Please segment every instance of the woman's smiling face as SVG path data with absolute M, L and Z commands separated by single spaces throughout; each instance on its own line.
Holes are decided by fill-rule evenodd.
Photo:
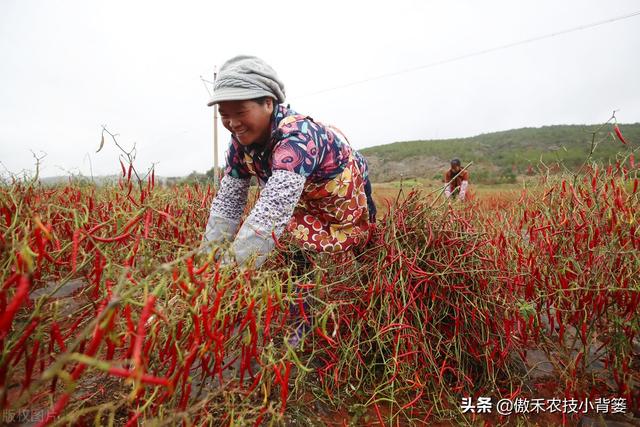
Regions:
M 274 107 L 273 98 L 266 97 L 262 103 L 255 100 L 231 101 L 224 101 L 219 103 L 219 111 L 223 126 L 232 133 L 241 145 L 246 146 L 256 143 L 262 143 L 266 142 L 270 135 L 271 127 L 271 117 Z

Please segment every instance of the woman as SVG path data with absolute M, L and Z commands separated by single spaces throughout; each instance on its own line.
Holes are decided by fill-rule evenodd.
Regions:
M 303 249 L 319 252 L 341 252 L 365 244 L 369 224 L 375 221 L 376 209 L 371 197 L 371 188 L 365 159 L 350 147 L 343 135 L 336 129 L 299 114 L 283 105 L 285 98 L 284 86 L 273 69 L 261 59 L 253 56 L 237 56 L 227 61 L 221 68 L 214 86 L 214 94 L 208 105 L 217 104 L 223 125 L 232 135 L 227 154 L 225 174 L 212 204 L 203 242 L 209 245 L 232 239 L 231 251 L 237 263 L 244 264 L 254 258 L 256 267 L 262 264 L 275 245 L 275 240 L 287 229 Z M 259 199 L 240 228 L 239 224 L 246 204 L 251 176 L 256 176 L 261 189 Z
M 460 200 L 465 200 L 467 190 L 469 182 L 469 175 L 467 171 L 462 169 L 460 159 L 455 158 L 450 161 L 451 168 L 445 174 L 444 180 L 445 182 L 445 197 L 447 198 L 459 196 Z

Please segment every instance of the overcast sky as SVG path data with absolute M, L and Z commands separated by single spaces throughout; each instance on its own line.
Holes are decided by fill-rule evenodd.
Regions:
M 110 142 L 97 154 L 102 126 L 119 135 L 121 145 L 138 145 L 137 163 L 142 170 L 156 161 L 159 176 L 185 175 L 194 170 L 203 172 L 213 166 L 212 109 L 205 106 L 209 95 L 199 76 L 212 79 L 213 68 L 236 54 L 260 55 L 276 69 L 286 86 L 288 101 L 293 109 L 340 128 L 357 148 L 406 140 L 461 137 L 514 128 L 604 122 L 615 109 L 620 123 L 640 122 L 640 15 L 454 61 L 446 60 L 618 17 L 640 11 L 638 0 L 432 1 L 428 0 L 358 1 L 333 0 L 315 1 L 106 1 L 0 0 L 0 162 L 0 173 L 34 170 L 32 151 L 45 154 L 41 175 L 52 176 L 68 172 L 89 174 L 89 158 L 95 175 L 118 173 L 118 150 Z M 219 134 L 221 159 L 230 135 L 222 128 Z M 328 91 L 324 90 L 366 80 L 370 81 Z

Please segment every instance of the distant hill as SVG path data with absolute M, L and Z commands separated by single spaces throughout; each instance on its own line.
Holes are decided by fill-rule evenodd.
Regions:
M 472 180 L 490 183 L 514 181 L 517 174 L 524 174 L 538 168 L 541 159 L 548 167 L 560 163 L 571 169 L 579 167 L 587 156 L 591 147 L 592 135 L 601 125 L 556 125 L 537 128 L 526 128 L 483 134 L 474 137 L 437 140 L 406 141 L 367 148 L 360 150 L 367 158 L 370 168 L 370 174 L 373 182 L 384 182 L 407 178 L 440 178 L 448 167 L 450 159 L 456 157 L 460 158 L 463 165 L 473 161 L 470 171 Z M 596 134 L 596 139 L 599 143 L 594 153 L 593 159 L 606 163 L 615 160 L 617 153 L 626 150 L 625 146 L 612 135 L 613 125 L 608 125 Z M 630 146 L 637 147 L 640 142 L 640 123 L 618 125 Z

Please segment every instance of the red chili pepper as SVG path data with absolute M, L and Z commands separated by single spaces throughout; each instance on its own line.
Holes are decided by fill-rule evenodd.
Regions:
M 177 353 L 174 346 L 172 346 L 171 349 L 172 350 L 171 355 L 171 362 L 170 367 L 166 374 L 166 377 L 170 377 L 174 372 L 176 366 L 177 358 Z
M 194 314 L 192 314 L 192 318 L 194 329 L 194 341 L 199 344 L 201 343 L 201 339 L 200 322 L 198 317 Z
M 127 181 L 130 181 L 131 177 L 131 175 L 133 167 L 132 163 L 130 163 L 129 166 L 127 176 Z
M 273 313 L 273 308 L 271 300 L 271 294 L 267 294 L 267 303 L 265 320 L 264 325 L 263 342 L 263 346 L 266 342 L 266 341 L 270 336 L 270 326 Z
M 92 297 L 97 300 L 98 298 L 100 288 L 100 284 L 106 260 L 102 257 L 100 253 L 97 253 L 95 257 L 94 266 L 94 271 L 93 290 Z
M 51 333 L 52 339 L 56 341 L 58 344 L 61 353 L 66 351 L 66 349 L 62 335 L 60 330 L 58 324 L 54 321 L 51 326 Z
M 44 427 L 48 425 L 56 419 L 62 411 L 68 402 L 71 396 L 71 393 L 64 393 L 56 402 L 54 406 L 46 415 L 35 427 Z
M 108 224 L 109 222 L 110 221 L 106 221 L 99 224 L 98 224 L 90 229 L 85 231 L 85 234 L 90 235 L 91 235 Z
M 380 410 L 378 406 L 377 402 L 374 402 L 374 407 L 376 414 L 376 415 L 381 426 L 387 425 L 386 424 L 381 415 Z
M 113 357 L 115 353 L 115 348 L 116 346 L 114 342 L 110 339 L 108 340 L 107 341 L 107 350 L 105 358 L 107 360 L 113 360 Z
M 11 223 L 12 215 L 11 211 L 9 209 L 5 209 L 4 212 L 5 221 L 7 228 L 10 227 Z
M 615 125 L 614 126 L 614 131 L 619 140 L 624 144 L 627 144 L 627 142 L 623 136 L 617 124 Z
M 318 335 L 319 335 L 328 342 L 331 346 L 335 347 L 337 346 L 337 342 L 332 339 L 322 332 L 322 330 L 318 327 L 316 327 L 315 330 Z
M 135 327 L 132 320 L 131 315 L 131 307 L 130 305 L 126 305 L 124 309 L 124 315 L 126 320 L 129 336 L 133 336 Z
M 221 287 L 216 293 L 216 298 L 214 302 L 214 304 L 210 312 L 210 314 L 211 318 L 215 318 L 217 315 L 220 305 L 223 294 L 225 289 Z
M 272 231 L 272 238 L 275 244 L 275 247 L 279 250 L 283 250 L 285 249 L 283 245 L 281 244 L 279 240 L 275 234 L 275 231 Z
M 197 354 L 199 347 L 200 346 L 196 343 L 192 343 L 189 354 L 188 354 L 186 358 L 183 367 L 182 376 L 184 383 L 188 379 L 191 366 Z
M 255 304 L 255 300 L 252 299 L 247 309 L 247 312 L 240 326 L 239 331 L 242 332 L 250 319 L 253 313 L 253 311 Z
M 64 338 L 67 339 L 73 335 L 77 329 L 79 325 L 84 319 L 84 317 L 78 317 L 71 326 L 68 331 Z
M 283 378 L 282 377 L 283 381 L 286 385 L 285 389 L 286 391 L 282 393 L 283 403 L 286 403 L 286 400 L 288 396 L 288 385 L 290 374 L 291 367 L 292 363 L 289 359 L 284 363 L 286 364 L 285 371 Z
M 200 309 L 200 317 L 202 322 L 203 328 L 207 337 L 208 337 L 210 341 L 214 341 L 215 339 L 215 335 L 214 335 L 212 330 L 211 329 L 211 320 L 209 319 L 208 308 L 203 304 Z
M 163 217 L 164 217 L 169 221 L 173 221 L 173 218 L 169 213 L 165 212 L 166 210 L 170 210 L 169 209 L 168 205 L 166 208 L 165 211 L 158 210 L 156 210 L 157 213 Z
M 80 233 L 80 229 L 76 229 L 73 234 L 72 247 L 71 263 L 72 265 L 72 272 L 76 273 L 77 263 L 77 259 L 79 240 Z
M 122 171 L 122 177 L 124 178 L 126 174 L 125 166 L 124 165 L 121 159 L 119 159 Z
M 29 386 L 31 382 L 33 371 L 38 354 L 40 345 L 40 341 L 36 339 L 34 342 L 33 348 L 30 356 L 27 356 L 27 353 L 25 352 L 26 361 L 25 374 L 25 379 L 22 386 L 23 390 L 26 390 Z
M 308 317 L 304 308 L 304 302 L 302 297 L 298 297 L 298 305 L 300 313 L 301 313 L 303 318 L 307 324 L 310 324 L 311 323 Z
M 134 344 L 133 349 L 132 358 L 133 364 L 137 369 L 141 368 L 140 363 L 141 365 L 142 347 L 145 336 L 145 327 L 147 321 L 151 315 L 156 299 L 155 295 L 149 295 L 141 313 L 136 332 L 136 340 Z
M 138 252 L 139 248 L 140 241 L 142 236 L 140 234 L 136 234 L 136 239 L 131 251 L 131 255 L 127 261 L 126 260 L 125 265 L 130 266 L 134 266 L 134 264 L 135 258 Z
M 257 352 L 257 341 L 258 335 L 257 331 L 256 318 L 254 312 L 253 314 L 252 312 L 250 321 L 249 326 L 251 337 L 251 354 L 252 356 L 257 358 L 258 357 Z
M 180 289 L 187 295 L 188 295 L 191 293 L 190 288 L 186 285 L 184 281 L 180 280 L 177 284 Z M 192 297 L 195 298 L 196 294 Z
M 257 427 L 262 425 L 262 421 L 267 410 L 267 408 L 265 407 L 263 407 L 260 412 L 259 415 L 254 424 L 254 427 Z
M 424 389 L 421 389 L 415 398 L 411 401 L 404 405 L 404 406 L 400 409 L 405 410 L 409 408 L 415 404 L 423 395 L 424 391 Z
M 59 416 L 59 415 L 66 406 L 71 397 L 71 393 L 65 391 L 56 402 L 53 407 L 41 421 L 37 425 L 37 427 L 43 427 L 49 424 Z M 90 357 L 94 356 L 105 333 L 105 329 L 101 328 L 99 323 L 97 323 L 92 338 L 89 344 L 89 348 L 84 352 L 84 342 L 81 344 L 82 350 L 79 352 L 83 352 Z M 79 363 L 74 369 L 71 374 L 71 379 L 74 381 L 78 379 L 86 367 L 86 365 Z M 98 309 L 98 315 L 99 317 L 103 309 L 103 308 Z
M 580 351 L 577 356 L 574 363 L 574 371 L 580 363 L 582 359 L 584 351 Z
M 151 220 L 151 217 L 152 211 L 148 209 L 145 215 L 144 232 L 144 238 L 147 239 L 149 235 L 149 232 Z
M 13 273 L 12 275 L 7 278 L 3 284 L 2 288 L 2 292 L 3 291 L 7 289 L 11 286 L 18 281 L 21 276 L 19 273 Z
M 240 367 L 240 371 L 239 376 L 240 374 L 239 382 L 241 386 L 243 386 L 244 374 L 250 364 L 250 359 L 246 356 L 248 356 L 249 352 L 244 344 L 243 344 L 241 348 L 241 352 L 240 359 L 241 360 Z
M 39 259 L 43 257 L 44 258 L 48 260 L 50 262 L 55 263 L 55 262 L 50 256 L 46 250 L 45 246 L 45 242 L 42 236 L 41 228 L 36 228 L 34 231 L 37 247 L 38 245 L 38 252 Z
M 160 377 L 144 374 L 140 377 L 140 381 L 145 384 L 160 385 L 167 387 L 171 387 L 171 382 L 168 378 Z M 127 378 L 131 378 L 135 377 L 135 372 L 131 370 L 126 369 L 119 367 L 110 367 L 108 370 L 109 374 L 120 377 Z
M 21 354 L 24 350 L 24 344 L 38 325 L 40 324 L 40 318 L 36 316 L 31 322 L 27 328 L 23 333 L 20 339 L 12 348 L 6 360 L 5 366 L 10 364 L 14 357 L 17 359 L 21 356 Z
M 194 274 L 193 262 L 193 258 L 189 257 L 187 260 L 187 269 L 191 282 L 199 287 L 203 287 L 204 283 L 196 278 Z
M 0 339 L 4 339 L 10 328 L 14 317 L 17 311 L 22 305 L 27 298 L 31 280 L 29 275 L 24 274 L 20 278 L 18 287 L 11 301 L 0 319 Z
M 184 411 L 186 409 L 188 401 L 191 391 L 191 383 L 189 383 L 186 387 L 184 386 L 183 385 L 182 396 L 179 406 L 179 408 Z
M 287 361 L 282 363 L 282 368 L 280 368 L 276 365 L 274 365 L 274 373 L 276 377 L 276 382 L 280 384 L 281 392 L 281 398 L 282 402 L 281 413 L 284 413 L 286 409 L 286 404 L 288 396 L 288 384 L 291 365 L 291 361 Z
M 122 231 L 122 233 L 126 232 L 139 222 L 143 217 L 143 212 L 140 212 L 140 213 L 126 223 Z
M 118 236 L 109 238 L 104 238 L 95 236 L 91 236 L 91 238 L 97 241 L 105 243 L 119 242 L 124 240 L 132 234 L 131 230 L 127 232 Z
M 209 262 L 206 262 L 203 266 L 193 272 L 197 275 L 201 275 L 206 269 L 209 265 Z

